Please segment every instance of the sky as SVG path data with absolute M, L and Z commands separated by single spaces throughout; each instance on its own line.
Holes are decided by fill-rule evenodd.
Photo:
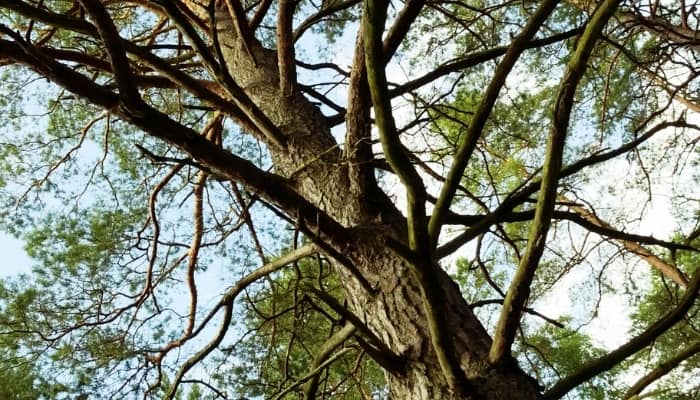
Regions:
M 32 261 L 23 249 L 24 243 L 20 240 L 1 232 L 0 233 L 0 254 L 3 260 L 0 264 L 0 277 L 6 277 L 16 275 L 20 273 L 28 273 L 31 269 Z
M 612 349 L 624 343 L 627 337 L 626 333 L 629 327 L 629 320 L 620 317 L 629 311 L 625 302 L 621 296 L 608 296 L 602 302 L 599 314 L 586 329 L 590 332 L 606 332 L 606 335 L 595 335 L 603 340 L 600 344 L 607 348 Z M 652 199 L 651 205 L 641 222 L 637 226 L 629 227 L 628 231 L 653 236 L 659 239 L 667 239 L 676 228 L 672 212 L 672 206 L 664 194 L 663 186 Z M 0 278 L 30 272 L 32 261 L 23 249 L 22 241 L 0 232 L 0 252 L 4 261 L 0 264 Z M 539 310 L 549 317 L 556 317 L 570 311 L 573 307 L 571 295 L 572 286 L 564 282 L 556 288 L 551 295 L 552 301 L 548 303 L 545 310 Z M 617 160 L 610 163 L 606 180 L 614 182 L 624 178 L 627 172 L 624 166 L 624 160 Z M 393 63 L 388 73 L 390 81 L 399 82 L 406 79 L 406 73 Z M 339 54 L 338 65 L 350 65 L 352 56 L 350 52 Z

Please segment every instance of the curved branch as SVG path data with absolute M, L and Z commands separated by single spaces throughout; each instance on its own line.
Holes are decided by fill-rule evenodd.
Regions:
M 573 54 L 563 78 L 554 111 L 553 124 L 548 141 L 540 191 L 526 249 L 521 259 L 506 296 L 489 354 L 489 362 L 493 365 L 499 365 L 510 357 L 510 349 L 519 325 L 521 313 L 529 297 L 531 284 L 544 249 L 556 199 L 566 137 L 576 89 L 586 69 L 588 61 L 604 27 L 612 16 L 620 0 L 606 0 L 597 10 L 586 27 Z
M 329 359 L 333 352 L 344 343 L 349 338 L 354 334 L 357 328 L 351 323 L 347 323 L 344 327 L 337 331 L 321 345 L 317 353 L 311 366 L 312 371 L 316 370 L 319 366 Z M 318 383 L 320 374 L 315 374 L 309 379 L 304 388 L 304 400 L 313 400 L 316 398 L 316 394 L 318 387 Z
M 185 362 L 178 371 L 173 381 L 173 383 L 164 397 L 165 399 L 172 400 L 175 396 L 177 392 L 177 389 L 185 375 L 189 370 L 209 355 L 212 351 L 216 349 L 223 340 L 231 324 L 233 305 L 226 305 L 224 308 L 224 313 L 219 330 L 214 338 L 202 349 Z
M 623 395 L 622 399 L 625 400 L 630 399 L 637 395 L 648 386 L 654 382 L 667 374 L 683 362 L 697 354 L 700 353 L 700 340 L 696 340 L 684 348 L 668 360 L 660 364 L 646 375 L 640 379 Z
M 324 18 L 338 12 L 356 5 L 362 1 L 360 0 L 349 0 L 345 1 L 333 1 L 331 5 L 323 7 L 318 13 L 312 15 L 303 21 L 292 35 L 292 40 L 295 44 L 299 40 L 306 30 L 310 29 L 315 24 L 319 22 Z
M 465 169 L 474 150 L 502 87 L 519 57 L 523 53 L 531 39 L 542 26 L 544 22 L 553 11 L 560 0 L 546 0 L 540 4 L 538 8 L 521 32 L 512 42 L 495 71 L 491 80 L 472 118 L 465 134 L 460 138 L 460 142 L 451 167 L 435 204 L 434 210 L 429 222 L 429 236 L 432 246 L 437 246 L 438 238 L 445 218 L 464 173 Z
M 401 373 L 404 369 L 404 359 L 395 353 L 383 343 L 381 339 L 375 335 L 371 329 L 356 315 L 339 303 L 337 299 L 327 293 L 311 286 L 306 289 L 312 292 L 335 312 L 355 326 L 357 329 L 371 341 L 371 348 L 368 352 L 372 357 L 376 361 L 386 370 L 393 373 Z M 358 340 L 362 338 L 357 336 Z
M 679 304 L 639 335 L 617 349 L 606 355 L 590 361 L 569 376 L 561 380 L 550 389 L 544 393 L 543 400 L 552 400 L 560 398 L 577 386 L 602 373 L 609 370 L 626 358 L 654 342 L 658 337 L 672 327 L 683 318 L 696 301 L 700 290 L 700 267 L 696 272 Z

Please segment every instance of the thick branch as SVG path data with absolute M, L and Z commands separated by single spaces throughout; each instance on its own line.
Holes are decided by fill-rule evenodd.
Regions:
M 292 96 L 296 85 L 296 70 L 294 50 L 294 44 L 292 36 L 292 25 L 294 13 L 296 6 L 296 0 L 280 0 L 277 21 L 277 53 L 280 84 L 280 91 L 285 96 Z
M 626 358 L 654 342 L 658 337 L 672 327 L 683 318 L 691 307 L 695 304 L 700 288 L 700 268 L 695 273 L 679 305 L 669 312 L 639 335 L 617 349 L 606 355 L 588 362 L 571 375 L 561 380 L 544 394 L 544 400 L 550 400 L 559 399 L 575 387 L 604 372 L 609 370 Z
M 366 0 L 364 16 L 362 23 L 368 84 L 375 111 L 375 119 L 384 153 L 394 172 L 398 175 L 407 191 L 409 243 L 410 249 L 418 256 L 408 260 L 413 274 L 419 285 L 430 332 L 430 338 L 440 366 L 449 386 L 463 396 L 469 392 L 469 384 L 461 368 L 445 318 L 443 293 L 437 281 L 435 270 L 438 266 L 433 262 L 427 232 L 425 208 L 426 192 L 422 180 L 414 168 L 399 138 L 394 122 L 384 67 L 385 66 L 382 42 L 382 35 L 385 25 L 388 0 Z
M 412 26 L 426 2 L 425 0 L 407 0 L 399 13 L 392 26 L 387 33 L 383 45 L 384 61 L 388 62 L 394 54 Z
M 392 113 L 391 102 L 388 92 L 382 43 L 382 35 L 386 18 L 386 9 L 388 2 L 384 0 L 367 0 L 365 4 L 365 17 L 362 22 L 365 51 L 365 62 L 370 93 L 375 112 L 375 120 L 384 154 L 392 169 L 401 180 L 406 189 L 408 208 L 409 242 L 411 249 L 425 256 L 429 255 L 426 241 L 425 210 L 426 192 L 422 180 L 414 168 L 408 156 L 407 151 L 400 140 Z
M 436 246 L 442 225 L 464 173 L 466 167 L 502 87 L 519 57 L 527 47 L 527 45 L 559 2 L 559 0 L 547 0 L 542 2 L 522 31 L 513 41 L 496 69 L 480 103 L 471 120 L 467 131 L 461 139 L 451 167 L 436 202 L 434 210 L 429 222 L 429 236 L 432 246 Z
M 125 106 L 135 110 L 142 104 L 142 100 L 134 83 L 130 66 L 121 39 L 113 22 L 102 3 L 96 0 L 80 0 L 81 5 L 95 22 L 98 31 L 106 48 L 122 100 Z
M 521 259 L 505 299 L 493 340 L 489 355 L 490 364 L 498 365 L 510 357 L 510 349 L 519 325 L 520 315 L 529 297 L 531 284 L 545 246 L 547 234 L 551 221 L 556 199 L 565 141 L 577 86 L 585 71 L 594 46 L 608 20 L 613 14 L 620 0 L 608 0 L 601 5 L 591 19 L 581 37 L 569 63 L 561 84 L 554 112 L 553 125 L 549 136 L 541 186 L 534 219 L 531 227 L 526 250 Z
M 251 48 L 252 41 L 255 40 L 250 31 L 244 8 L 239 0 L 224 0 L 234 26 L 239 38 L 243 43 L 248 56 L 255 61 Z
M 700 353 L 700 340 L 696 340 L 681 350 L 671 358 L 660 364 L 646 375 L 636 382 L 622 397 L 625 400 L 632 398 L 637 395 L 648 386 L 654 382 L 667 374 L 683 362 L 697 354 Z

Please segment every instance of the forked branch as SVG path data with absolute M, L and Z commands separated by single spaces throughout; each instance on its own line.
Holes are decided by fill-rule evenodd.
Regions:
M 452 165 L 449 170 L 445 182 L 442 187 L 429 222 L 429 237 L 432 246 L 437 246 L 440 231 L 463 176 L 464 172 L 493 108 L 501 89 L 519 57 L 528 47 L 529 43 L 559 2 L 561 0 L 547 0 L 542 2 L 536 11 L 518 36 L 516 36 L 497 67 L 489 84 L 471 120 L 467 131 L 461 138 Z
M 605 25 L 614 12 L 620 0 L 606 0 L 597 10 L 587 25 L 569 62 L 560 86 L 558 97 L 554 110 L 553 123 L 549 136 L 543 170 L 543 175 L 534 218 L 530 230 L 527 246 L 518 266 L 506 296 L 496 329 L 489 355 L 489 362 L 493 365 L 499 365 L 509 358 L 511 349 L 519 324 L 521 313 L 529 297 L 531 284 L 544 249 L 557 195 L 558 183 L 562 166 L 563 154 L 570 117 L 577 87 L 585 71 L 594 46 L 599 39 Z

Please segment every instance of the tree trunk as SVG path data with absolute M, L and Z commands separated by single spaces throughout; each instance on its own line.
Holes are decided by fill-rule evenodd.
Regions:
M 385 245 L 385 238 L 389 237 L 406 242 L 406 220 L 386 195 L 376 187 L 363 182 L 332 135 L 322 113 L 296 89 L 286 97 L 280 89 L 276 54 L 253 39 L 249 51 L 238 38 L 228 13 L 222 9 L 217 12 L 217 30 L 222 51 L 230 74 L 252 100 L 282 132 L 288 141 L 285 149 L 269 145 L 276 173 L 289 178 L 300 194 L 354 232 L 352 246 L 339 250 L 346 256 L 374 290 L 370 292 L 339 262 L 335 266 L 343 278 L 350 310 L 390 349 L 406 361 L 405 369 L 387 373 L 392 399 L 448 399 L 459 398 L 447 385 L 431 343 L 421 293 L 407 263 Z M 487 360 L 491 339 L 464 300 L 457 286 L 444 271 L 438 270 L 441 286 L 446 299 L 447 318 L 462 368 L 472 385 L 473 398 L 494 399 L 535 399 L 539 397 L 538 384 L 518 368 L 515 362 L 495 369 L 489 366 Z M 355 113 L 356 107 L 350 106 L 345 126 L 349 130 L 362 130 L 368 121 Z M 349 92 L 357 94 L 362 91 L 352 86 L 362 84 L 361 79 L 353 79 Z M 351 98 L 348 103 L 367 101 L 367 95 L 365 99 Z M 354 68 L 362 68 L 361 61 Z

